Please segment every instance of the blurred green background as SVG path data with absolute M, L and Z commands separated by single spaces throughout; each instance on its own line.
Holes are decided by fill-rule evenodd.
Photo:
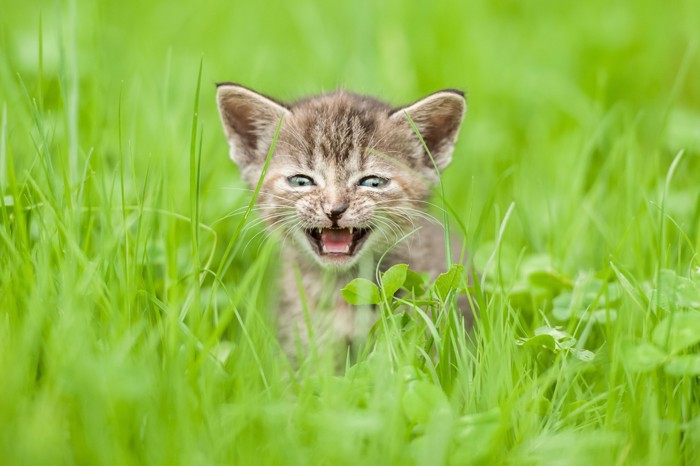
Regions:
M 117 116 L 121 105 L 124 140 L 130 145 L 140 178 L 146 163 L 167 164 L 166 174 L 178 185 L 187 165 L 190 117 L 199 60 L 204 60 L 200 109 L 204 136 L 202 171 L 205 217 L 219 215 L 231 197 L 219 188 L 237 183 L 236 170 L 227 160 L 213 98 L 215 81 L 236 81 L 285 100 L 343 87 L 403 105 L 439 88 L 456 87 L 468 92 L 469 110 L 453 167 L 445 175 L 449 196 L 463 212 L 467 203 L 479 206 L 504 172 L 513 171 L 498 187 L 496 196 L 504 205 L 515 199 L 531 246 L 559 252 L 592 235 L 600 235 L 599 227 L 559 234 L 588 208 L 620 230 L 626 225 L 616 205 L 633 201 L 634 193 L 623 193 L 611 202 L 605 190 L 622 177 L 635 178 L 635 186 L 651 188 L 680 148 L 697 155 L 700 89 L 696 83 L 700 65 L 697 54 L 698 2 L 623 1 L 549 2 L 502 1 L 419 2 L 206 2 L 202 3 L 130 2 L 8 2 L 2 9 L 2 90 L 8 113 L 9 142 L 21 163 L 31 159 L 19 150 L 29 147 L 27 96 L 17 81 L 21 79 L 30 97 L 44 100 L 45 109 L 61 114 L 61 84 L 64 98 L 77 105 L 79 151 L 85 153 L 94 146 L 96 158 L 109 159 L 117 151 Z M 572 267 L 594 265 L 610 251 L 610 238 L 566 255 Z M 38 80 L 39 18 L 43 19 L 43 81 Z M 627 168 L 610 163 L 612 153 L 632 151 Z M 170 193 L 176 206 L 183 202 L 184 190 Z M 687 173 L 697 168 L 697 157 L 688 157 Z M 571 173 L 586 173 L 573 183 Z M 601 193 L 592 192 L 597 181 Z
M 699 459 L 700 420 L 696 368 L 675 379 L 660 367 L 667 353 L 645 352 L 630 370 L 626 342 L 645 342 L 668 312 L 700 310 L 699 238 L 700 216 L 700 2 L 694 0 L 380 1 L 167 1 L 0 0 L 0 189 L 3 195 L 0 235 L 0 459 L 3 464 L 517 464 L 693 464 Z M 237 232 L 241 211 L 250 198 L 229 159 L 214 100 L 216 82 L 235 81 L 285 101 L 342 87 L 402 105 L 447 86 L 467 91 L 469 109 L 452 164 L 443 177 L 448 201 L 460 220 L 478 268 L 492 255 L 502 225 L 497 268 L 500 283 L 481 316 L 485 330 L 474 335 L 473 350 L 434 368 L 414 352 L 391 362 L 379 348 L 347 374 L 338 375 L 321 365 L 293 375 L 279 352 L 267 319 L 274 269 L 280 267 L 272 243 L 260 242 L 260 227 Z M 594 351 L 596 360 L 585 367 L 558 346 L 546 357 L 527 352 L 514 343 L 553 319 L 554 298 L 593 277 L 615 319 L 594 323 L 566 315 L 557 322 L 578 339 L 578 348 Z M 522 266 L 535 256 L 541 281 L 523 281 Z M 405 339 L 423 347 L 426 337 L 383 336 L 389 342 Z M 676 276 L 684 289 L 663 279 Z M 203 82 L 197 95 L 200 62 Z

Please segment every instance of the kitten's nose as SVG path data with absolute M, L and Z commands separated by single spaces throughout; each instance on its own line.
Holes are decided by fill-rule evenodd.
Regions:
M 333 206 L 326 214 L 331 221 L 332 221 L 335 227 L 337 221 L 342 217 L 343 213 L 347 210 L 349 206 L 347 203 L 344 203 L 339 205 Z

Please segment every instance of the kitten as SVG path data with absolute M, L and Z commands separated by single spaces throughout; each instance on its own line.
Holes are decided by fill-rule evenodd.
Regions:
M 436 275 L 446 269 L 442 225 L 429 221 L 424 206 L 439 178 L 436 168 L 441 170 L 449 165 L 466 108 L 464 93 L 449 89 L 434 93 L 408 106 L 395 108 L 382 101 L 342 90 L 301 100 L 288 106 L 238 84 L 224 83 L 217 86 L 218 108 L 230 149 L 230 156 L 251 188 L 256 186 L 280 121 L 279 135 L 256 204 L 269 229 L 280 231 L 284 237 L 280 262 L 284 272 L 278 317 L 279 339 L 290 356 L 305 349 L 312 338 L 322 347 L 350 344 L 367 333 L 374 317 L 344 302 L 339 290 L 355 277 L 373 278 L 378 259 L 389 250 L 381 265 L 382 270 L 395 263 L 408 263 L 412 269 Z M 432 156 L 432 161 L 406 115 L 410 116 Z M 407 240 L 405 235 L 418 228 Z

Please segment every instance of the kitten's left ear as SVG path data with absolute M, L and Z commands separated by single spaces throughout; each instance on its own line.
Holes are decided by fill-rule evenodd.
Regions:
M 463 91 L 449 89 L 434 93 L 408 106 L 399 108 L 392 111 L 390 118 L 404 127 L 408 126 L 412 133 L 417 138 L 406 117 L 406 112 L 415 124 L 434 160 L 440 170 L 446 168 L 451 161 L 455 143 L 466 111 L 466 102 Z M 433 165 L 426 153 L 426 158 L 428 165 Z

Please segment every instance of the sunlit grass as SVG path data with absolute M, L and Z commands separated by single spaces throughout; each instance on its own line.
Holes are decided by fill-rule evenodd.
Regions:
M 672 8 L 660 2 L 444 2 L 431 6 L 394 1 L 317 5 L 312 2 L 233 3 L 75 2 L 13 3 L 0 7 L 0 463 L 4 464 L 694 464 L 700 460 L 700 321 L 700 183 L 700 93 L 696 2 L 681 2 Z M 452 165 L 443 176 L 444 200 L 453 230 L 460 231 L 476 272 L 472 284 L 455 268 L 440 282 L 409 286 L 401 269 L 381 278 L 379 320 L 366 346 L 339 371 L 343 355 L 315 354 L 297 364 L 284 358 L 272 326 L 281 262 L 276 238 L 262 233 L 250 204 L 255 193 L 244 186 L 228 157 L 214 102 L 214 81 L 235 80 L 284 99 L 343 86 L 405 104 L 439 88 L 458 87 L 468 91 L 469 110 Z M 451 303 L 466 292 L 477 311 L 472 331 L 465 333 Z M 397 285 L 414 290 L 398 299 L 390 295 Z

